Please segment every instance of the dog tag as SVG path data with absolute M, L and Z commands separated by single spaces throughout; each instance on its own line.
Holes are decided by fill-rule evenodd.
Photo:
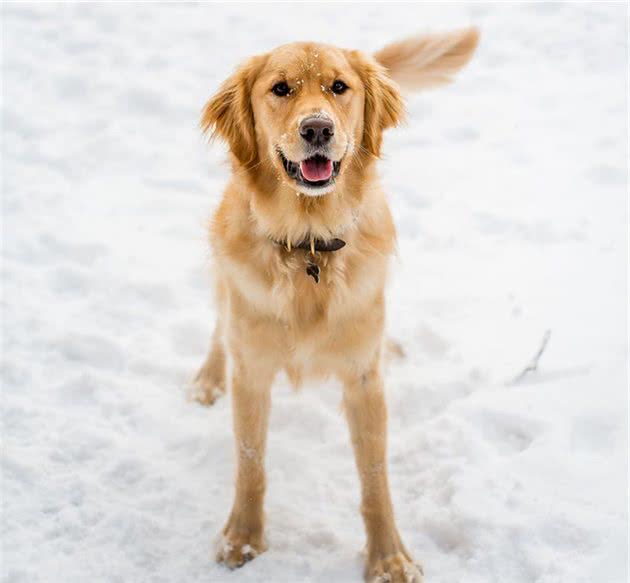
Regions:
M 314 279 L 316 283 L 319 283 L 320 277 L 320 269 L 318 265 L 313 263 L 309 263 L 306 269 L 306 273 Z

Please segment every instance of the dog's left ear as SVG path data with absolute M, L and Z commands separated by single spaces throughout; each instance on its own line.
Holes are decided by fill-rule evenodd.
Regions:
M 251 101 L 251 90 L 257 76 L 265 61 L 266 56 L 257 56 L 251 58 L 239 67 L 232 76 L 223 83 L 219 90 L 208 102 L 203 109 L 201 121 L 201 127 L 204 132 L 210 133 L 211 137 L 220 137 L 227 143 L 232 154 L 243 166 L 250 167 L 257 162 L 258 156 L 254 117 Z
M 433 87 L 449 83 L 454 75 L 469 62 L 479 42 L 479 31 L 475 28 L 468 28 L 449 32 L 432 34 L 409 38 L 386 46 L 374 54 L 375 59 L 385 67 L 389 76 L 398 83 L 403 90 L 409 89 L 413 90 Z
M 384 67 L 372 58 L 358 51 L 353 51 L 349 53 L 350 60 L 362 80 L 365 92 L 363 133 L 361 145 L 364 151 L 376 157 L 380 156 L 383 130 L 398 125 L 404 117 L 404 103 L 397 84 L 389 77 Z

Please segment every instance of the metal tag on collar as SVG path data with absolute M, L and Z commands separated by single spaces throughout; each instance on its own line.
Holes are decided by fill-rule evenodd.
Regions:
M 307 265 L 306 272 L 309 276 L 313 277 L 316 283 L 319 283 L 320 279 L 320 269 L 318 265 L 314 263 L 309 262 Z

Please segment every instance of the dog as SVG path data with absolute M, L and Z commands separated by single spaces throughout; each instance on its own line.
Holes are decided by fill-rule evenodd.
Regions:
M 232 174 L 209 230 L 215 265 L 218 317 L 209 353 L 196 378 L 196 399 L 209 406 L 229 385 L 232 396 L 237 468 L 234 503 L 218 546 L 217 560 L 235 569 L 265 551 L 263 500 L 265 489 L 264 461 L 272 381 L 282 369 L 296 387 L 307 377 L 335 376 L 343 384 L 343 402 L 361 483 L 361 509 L 367 537 L 365 575 L 367 582 L 422 582 L 422 568 L 412 560 L 397 531 L 388 486 L 386 459 L 386 411 L 382 370 L 385 313 L 384 290 L 389 259 L 395 248 L 395 226 L 376 172 L 384 131 L 398 125 L 404 118 L 403 90 L 417 90 L 444 84 L 469 61 L 478 43 L 479 32 L 475 28 L 417 37 L 390 44 L 373 55 L 316 43 L 291 43 L 245 61 L 202 109 L 201 130 L 228 143 Z

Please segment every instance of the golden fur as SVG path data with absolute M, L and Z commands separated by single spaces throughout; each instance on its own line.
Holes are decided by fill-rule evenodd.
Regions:
M 400 582 L 421 581 L 421 572 L 403 545 L 395 525 L 386 474 L 386 414 L 381 367 L 385 316 L 384 293 L 388 261 L 395 247 L 395 229 L 383 190 L 378 182 L 375 164 L 380 155 L 383 131 L 400 123 L 404 110 L 400 88 L 418 88 L 444 83 L 470 59 L 479 38 L 475 29 L 410 39 L 385 47 L 374 56 L 314 43 L 294 43 L 252 58 L 236 70 L 203 109 L 202 128 L 227 142 L 231 153 L 232 175 L 211 225 L 211 242 L 215 258 L 219 315 L 210 352 L 197 377 L 197 399 L 208 405 L 230 385 L 232 394 L 235 435 L 238 455 L 235 499 L 216 558 L 233 568 L 266 550 L 263 532 L 264 460 L 271 385 L 277 372 L 284 369 L 296 386 L 304 376 L 335 375 L 343 384 L 343 402 L 362 485 L 361 509 L 367 533 L 366 580 Z M 329 150 L 331 159 L 341 159 L 341 169 L 331 192 L 318 196 L 304 195 L 284 170 L 278 151 L 293 161 L 303 159 L 304 145 L 298 129 L 300 121 L 313 113 L 334 121 L 335 134 Z M 343 238 L 347 245 L 337 252 L 317 254 L 322 279 L 318 284 L 304 271 L 309 252 L 294 247 L 299 241 L 313 237 L 321 239 Z M 279 98 L 270 90 L 279 78 L 291 86 L 291 95 Z M 351 89 L 340 95 L 331 90 L 335 79 L 342 79 Z

